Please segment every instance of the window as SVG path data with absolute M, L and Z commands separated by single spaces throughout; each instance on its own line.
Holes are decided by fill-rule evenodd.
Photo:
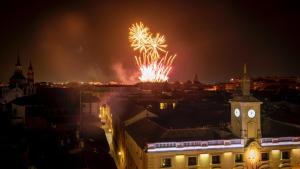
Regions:
M 172 104 L 174 110 L 176 107 L 176 103 L 174 102 Z
M 235 162 L 243 162 L 243 154 L 236 154 L 235 157 Z
M 167 103 L 160 103 L 160 109 L 162 110 L 167 108 Z
M 193 156 L 194 157 L 188 157 L 188 166 L 193 166 L 197 165 L 197 157 Z
M 269 153 L 261 153 L 261 160 L 264 161 L 268 161 L 269 159 Z
M 167 168 L 172 166 L 171 163 L 171 158 L 163 158 L 161 161 L 161 168 Z
M 218 155 L 213 155 L 212 158 L 212 164 L 220 164 L 220 156 Z
M 289 151 L 285 151 L 281 152 L 281 159 L 290 159 L 290 155 Z

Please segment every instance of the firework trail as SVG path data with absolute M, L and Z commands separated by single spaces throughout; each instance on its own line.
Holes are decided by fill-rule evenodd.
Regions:
M 134 51 L 139 51 L 139 55 L 134 57 L 139 68 L 140 74 L 139 79 L 143 82 L 163 82 L 168 80 L 168 75 L 172 69 L 172 64 L 176 56 L 177 55 L 169 55 L 166 49 L 167 46 L 166 41 L 164 36 L 158 33 L 153 36 L 148 27 L 144 26 L 145 25 L 141 22 L 132 25 L 129 29 L 129 40 Z

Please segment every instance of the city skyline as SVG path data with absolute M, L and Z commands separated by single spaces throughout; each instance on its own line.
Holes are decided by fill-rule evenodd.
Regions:
M 300 94 L 299 23 L 300 9 L 296 2 L 252 1 L 182 1 L 177 0 L 151 1 L 128 1 L 124 2 L 88 0 L 66 0 L 62 1 L 48 0 L 4 0 L 0 6 L 0 115 L 0 155 L 1 167 L 22 169 L 34 168 L 45 169 L 101 169 L 222 169 L 300 169 Z
M 224 2 L 220 3 L 215 2 L 187 4 L 177 1 L 173 3 L 167 2 L 158 4 L 154 2 L 140 3 L 134 2 L 126 3 L 112 3 L 82 2 L 78 1 L 72 2 L 55 2 L 49 1 L 43 2 L 31 1 L 27 3 L 20 2 L 16 4 L 7 2 L 1 7 L 1 17 L 3 24 L 0 30 L 1 34 L 1 77 L 0 81 L 6 82 L 13 71 L 18 49 L 19 49 L 24 72 L 31 59 L 36 73 L 36 81 L 108 81 L 133 82 L 134 78 L 124 76 L 137 71 L 135 63 L 132 59 L 133 53 L 128 42 L 128 27 L 133 23 L 141 21 L 152 26 L 154 32 L 161 32 L 167 36 L 167 41 L 171 42 L 168 47 L 179 56 L 174 63 L 174 68 L 170 75 L 170 81 L 183 81 L 192 80 L 195 73 L 197 73 L 200 81 L 205 82 L 227 81 L 232 77 L 239 76 L 242 64 L 247 63 L 252 77 L 271 75 L 300 75 L 297 68 L 299 64 L 297 42 L 299 25 L 296 21 L 299 16 L 296 5 L 289 3 L 258 4 L 249 2 L 237 3 Z

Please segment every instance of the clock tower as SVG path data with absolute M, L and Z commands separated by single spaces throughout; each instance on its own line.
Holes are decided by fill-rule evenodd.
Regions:
M 256 139 L 261 137 L 261 113 L 260 111 L 262 102 L 257 99 L 250 94 L 250 79 L 248 75 L 247 74 L 247 69 L 245 64 L 244 66 L 244 71 L 243 76 L 241 80 L 241 94 L 240 94 L 229 101 L 231 105 L 231 129 L 234 134 L 241 138 L 243 138 L 247 140 L 250 139 Z

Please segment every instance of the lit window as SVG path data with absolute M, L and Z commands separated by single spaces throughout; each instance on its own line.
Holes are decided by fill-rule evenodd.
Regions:
M 257 156 L 256 152 L 253 148 L 252 150 L 250 150 L 248 155 L 248 159 L 253 160 L 255 160 Z
M 261 160 L 264 161 L 268 161 L 269 159 L 269 153 L 261 153 Z
M 235 162 L 243 162 L 243 154 L 236 154 L 235 157 Z
M 188 157 L 188 166 L 193 166 L 197 165 L 197 157 L 193 156 L 194 157 Z
M 160 103 L 160 109 L 162 110 L 167 108 L 167 103 Z
M 281 152 L 281 159 L 290 159 L 290 155 L 289 151 L 285 151 Z
M 172 104 L 174 110 L 176 106 L 176 103 L 174 102 Z
M 161 168 L 167 168 L 172 166 L 171 163 L 171 158 L 163 158 L 161 161 Z
M 212 155 L 212 164 L 220 164 L 220 156 L 218 155 Z

